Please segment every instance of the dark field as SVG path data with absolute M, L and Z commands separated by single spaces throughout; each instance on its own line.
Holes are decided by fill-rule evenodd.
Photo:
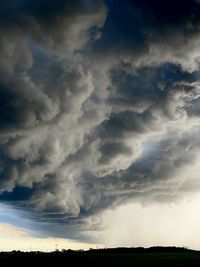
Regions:
M 128 249 L 124 248 L 119 248 L 117 249 L 110 249 L 83 251 L 69 251 L 46 253 L 37 252 L 27 253 L 20 252 L 0 253 L 0 260 L 1 266 L 12 265 L 28 265 L 33 264 L 34 266 L 37 264 L 43 264 L 55 266 L 123 266 L 184 266 L 190 266 L 194 267 L 198 266 L 200 267 L 200 252 L 193 251 L 184 249 L 172 248 L 152 248 L 148 249 L 138 248 L 137 249 L 133 248 Z

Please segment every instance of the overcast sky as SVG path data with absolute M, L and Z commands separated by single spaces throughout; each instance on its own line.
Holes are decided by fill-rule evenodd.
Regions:
M 9 239 L 14 242 L 0 242 L 0 250 L 16 248 L 28 250 L 32 246 L 36 249 L 50 250 L 55 248 L 53 244 L 60 242 L 60 247 L 126 246 L 176 245 L 200 249 L 199 215 L 200 193 L 200 6 L 200 0 L 170 0 L 166 1 L 154 0 L 17 0 L 1 0 L 0 5 L 0 227 L 1 231 L 0 240 Z

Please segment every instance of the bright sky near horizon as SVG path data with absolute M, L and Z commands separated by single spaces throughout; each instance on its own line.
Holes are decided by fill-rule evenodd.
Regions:
M 161 205 L 154 203 L 153 205 L 143 206 L 137 203 L 126 205 L 108 213 L 105 219 L 106 224 L 106 228 L 97 233 L 93 231 L 92 236 L 101 243 L 96 244 L 83 242 L 62 238 L 58 238 L 37 236 L 38 233 L 26 228 L 14 226 L 15 225 L 12 219 L 12 224 L 9 223 L 8 214 L 10 211 L 4 209 L 4 219 L 0 214 L 0 218 L 8 222 L 6 223 L 0 223 L 0 251 L 7 251 L 15 250 L 32 251 L 36 250 L 45 251 L 53 251 L 56 249 L 62 250 L 63 249 L 86 249 L 101 247 L 132 246 L 136 247 L 145 246 L 143 247 L 158 246 L 176 246 L 190 248 L 195 250 L 199 250 L 200 236 L 199 232 L 200 218 L 197 212 L 200 205 L 200 195 L 196 195 L 196 196 L 177 203 L 168 204 L 164 203 Z M 14 219 L 25 226 L 25 222 L 16 215 Z

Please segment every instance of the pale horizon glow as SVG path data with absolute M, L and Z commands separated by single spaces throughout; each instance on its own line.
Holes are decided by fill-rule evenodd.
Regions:
M 48 237 L 47 238 L 37 237 L 31 236 L 29 230 L 11 225 L 12 224 L 4 224 L 0 223 L 0 251 L 11 251 L 15 250 L 28 251 L 42 251 L 46 252 L 55 251 L 56 249 L 60 250 L 64 249 L 68 250 L 69 249 L 77 250 L 82 249 L 86 250 L 90 248 L 95 248 L 101 245 L 86 243 L 84 243 L 77 241 L 70 240 L 62 238 L 58 238 Z
M 83 249 L 111 247 L 136 247 L 167 246 L 174 246 L 183 247 L 196 250 L 200 250 L 200 234 L 198 234 L 200 223 L 200 216 L 197 210 L 200 205 L 200 195 L 198 194 L 192 197 L 189 197 L 176 203 L 164 203 L 162 204 L 154 203 L 145 206 L 137 203 L 131 203 L 117 208 L 109 212 L 103 217 L 106 224 L 105 228 L 98 232 L 96 232 L 90 234 L 101 242 L 99 243 L 93 244 L 70 240 L 64 238 L 40 237 L 31 236 L 30 230 L 24 228 L 16 227 L 10 224 L 4 223 L 0 223 L 0 251 L 10 251 L 14 250 L 31 251 L 37 250 L 46 251 L 54 251 L 57 247 L 59 250 L 66 249 L 72 249 L 76 250 Z

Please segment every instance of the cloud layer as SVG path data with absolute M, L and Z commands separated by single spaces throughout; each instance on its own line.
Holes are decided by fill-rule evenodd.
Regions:
M 198 1 L 184 0 L 181 4 L 177 1 L 137 1 L 89 1 L 48 1 L 44 0 L 30 1 L 19 0 L 14 2 L 2 1 L 0 7 L 0 155 L 0 199 L 29 210 L 31 218 L 37 221 L 48 222 L 57 236 L 70 229 L 72 236 L 83 230 L 96 229 L 102 221 L 99 214 L 108 209 L 133 200 L 142 202 L 161 201 L 171 201 L 198 190 L 199 182 L 197 171 L 190 171 L 198 160 L 200 139 L 199 135 L 200 93 L 199 72 L 200 16 L 200 6 Z M 189 186 L 191 179 L 196 186 Z

